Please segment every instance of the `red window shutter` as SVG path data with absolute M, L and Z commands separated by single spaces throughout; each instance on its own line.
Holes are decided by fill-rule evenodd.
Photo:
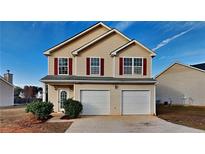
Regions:
M 104 60 L 105 59 L 101 58 L 101 72 L 100 73 L 102 77 L 104 74 Z
M 54 75 L 58 75 L 58 58 L 54 58 Z
M 90 75 L 90 58 L 86 58 L 86 74 L 89 75 Z
M 119 75 L 123 75 L 123 58 L 119 58 Z
M 145 57 L 143 60 L 143 75 L 147 75 L 147 59 Z
M 68 58 L 69 66 L 69 75 L 72 75 L 72 58 Z

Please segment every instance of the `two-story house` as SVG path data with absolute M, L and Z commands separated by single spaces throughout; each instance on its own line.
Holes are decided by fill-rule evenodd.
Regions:
M 48 75 L 42 78 L 41 81 L 46 85 L 47 93 L 47 99 L 54 104 L 54 110 L 57 112 L 62 111 L 62 102 L 64 99 L 71 98 L 81 101 L 83 105 L 83 115 L 115 115 L 150 114 L 155 114 L 155 85 L 156 81 L 152 78 L 152 59 L 155 55 L 155 53 L 135 40 L 132 40 L 117 30 L 111 28 L 100 22 L 80 33 L 51 48 L 44 52 L 48 59 Z

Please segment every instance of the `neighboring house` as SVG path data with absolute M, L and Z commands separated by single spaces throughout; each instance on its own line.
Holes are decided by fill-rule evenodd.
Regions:
M 194 65 L 192 66 L 186 65 L 179 63 L 175 63 L 166 69 L 156 77 L 157 82 L 158 82 L 156 87 L 157 98 L 157 102 L 161 103 L 165 103 L 165 102 L 173 104 L 194 105 L 205 105 L 205 67 L 199 67 L 202 69 L 197 68 L 197 66 L 205 66 L 205 64 Z
M 0 76 L 0 104 L 1 108 L 3 106 L 10 106 L 14 105 L 14 91 L 13 78 L 13 74 L 10 74 L 9 71 L 8 69 L 8 71 L 5 75 L 4 73 L 4 77 Z
M 47 93 L 47 99 L 54 104 L 54 112 L 62 111 L 63 106 L 62 103 L 64 99 L 71 98 L 81 101 L 83 105 L 83 115 L 117 115 L 140 114 L 155 114 L 155 85 L 156 81 L 152 78 L 152 58 L 156 54 L 138 42 L 127 37 L 117 30 L 111 28 L 100 22 L 84 31 L 65 41 L 51 48 L 44 52 L 48 59 L 48 75 L 42 78 L 41 81 L 45 83 L 44 88 L 48 90 L 44 92 L 44 101 Z

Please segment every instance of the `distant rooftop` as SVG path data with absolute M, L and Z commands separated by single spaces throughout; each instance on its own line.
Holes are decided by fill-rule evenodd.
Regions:
M 201 64 L 190 65 L 193 67 L 200 69 L 205 70 L 205 63 L 201 63 Z

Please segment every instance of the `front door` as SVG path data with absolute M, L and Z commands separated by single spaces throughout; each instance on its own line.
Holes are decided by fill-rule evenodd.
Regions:
M 60 89 L 59 92 L 59 102 L 58 100 L 59 104 L 59 111 L 64 111 L 63 104 L 64 101 L 69 98 L 68 94 L 68 90 L 64 89 Z

